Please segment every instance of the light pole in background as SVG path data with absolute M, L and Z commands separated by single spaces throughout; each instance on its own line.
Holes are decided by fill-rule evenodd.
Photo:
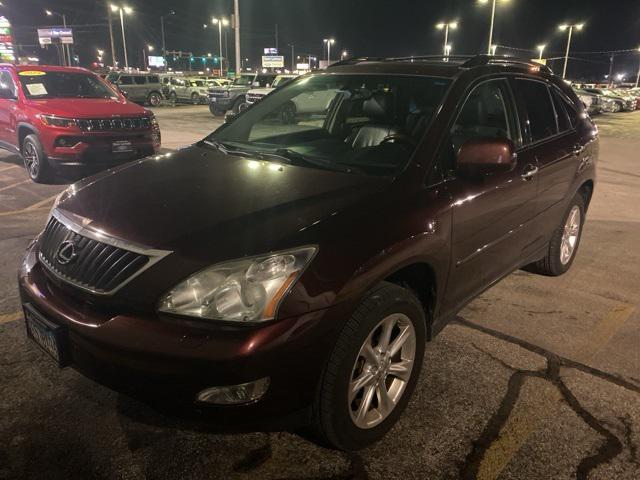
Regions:
M 176 14 L 175 10 L 170 10 L 167 14 L 163 15 L 160 17 L 161 23 L 161 43 L 162 41 L 161 49 L 162 55 L 166 62 L 166 47 L 165 24 L 165 17 L 168 16 L 172 16 Z M 165 71 L 166 69 L 166 63 L 165 64 Z
M 573 33 L 574 29 L 577 31 L 581 31 L 585 25 L 582 23 L 579 24 L 563 24 L 558 27 L 560 31 L 568 31 L 568 37 L 563 70 L 563 79 L 565 79 L 567 70 L 570 49 L 572 38 Z
M 444 30 L 444 37 L 443 52 L 445 56 L 448 56 L 447 52 L 447 48 L 449 36 L 449 29 L 454 30 L 458 28 L 458 24 L 457 20 L 452 22 L 442 22 L 437 24 L 436 27 L 439 30 Z
M 219 48 L 220 56 L 219 54 L 220 68 L 220 77 L 223 77 L 223 66 L 222 43 L 222 29 L 223 25 L 228 27 L 229 21 L 225 18 L 218 18 L 214 17 L 211 24 L 218 25 L 219 33 Z
M 128 15 L 133 13 L 133 9 L 127 6 L 119 6 L 111 3 L 110 7 L 113 12 L 119 12 L 121 27 L 122 34 L 124 55 L 125 63 L 125 68 L 129 69 L 127 51 L 125 30 L 124 21 L 124 14 Z
M 335 39 L 331 38 L 327 39 L 324 39 L 323 42 L 325 46 L 326 44 L 326 54 L 327 66 L 331 65 L 330 64 L 331 58 L 330 59 L 331 45 L 336 43 Z
M 495 45 L 491 45 L 490 51 L 490 55 L 495 57 L 498 46 L 494 44 Z
M 69 46 L 65 44 L 62 44 L 63 58 L 64 59 L 63 66 L 65 63 L 71 67 L 72 63 L 71 56 Z M 46 8 L 45 12 L 47 16 L 51 16 L 55 15 L 61 18 L 63 22 L 63 25 L 66 29 L 67 25 L 66 20 L 66 15 L 47 9 Z
M 640 65 L 639 68 L 636 80 L 635 87 L 635 88 L 639 88 L 638 87 L 640 83 Z M 638 51 L 640 54 L 640 48 L 639 46 Z
M 493 36 L 495 19 L 496 11 L 496 7 L 498 0 L 478 0 L 478 4 L 487 4 L 491 2 L 492 5 L 491 10 L 491 18 L 489 34 L 488 48 L 487 53 L 491 56 L 491 49 L 493 45 Z M 503 2 L 507 2 L 510 0 L 499 0 Z
M 240 19 L 239 0 L 234 0 L 234 6 L 233 27 L 235 31 L 235 48 L 236 64 L 235 62 L 236 75 L 240 75 L 238 74 L 241 73 L 241 60 L 240 29 Z
M 543 57 L 543 53 L 546 47 L 546 44 L 541 44 L 537 46 L 537 50 L 539 51 L 539 60 L 542 61 Z

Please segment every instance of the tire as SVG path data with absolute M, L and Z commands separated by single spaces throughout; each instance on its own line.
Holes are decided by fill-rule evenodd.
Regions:
M 152 92 L 148 95 L 147 99 L 147 103 L 151 106 L 155 106 L 153 107 L 160 105 L 162 98 L 161 94 L 157 92 Z
M 343 329 L 330 356 L 321 380 L 314 408 L 314 431 L 321 440 L 336 448 L 348 451 L 358 450 L 381 439 L 395 423 L 408 403 L 419 376 L 423 358 L 426 338 L 426 326 L 424 312 L 420 303 L 411 291 L 396 285 L 384 282 L 370 291 L 362 301 Z M 384 325 L 396 321 L 390 335 L 391 341 L 387 343 L 393 347 L 401 330 L 409 333 L 399 353 L 390 358 L 377 356 L 372 352 L 367 358 L 383 360 L 371 369 L 372 362 L 368 363 L 363 354 L 366 342 L 377 350 Z M 413 358 L 409 372 L 403 373 L 404 380 L 388 373 L 388 369 L 404 358 L 407 362 L 413 348 Z M 383 416 L 379 393 L 381 388 L 391 393 L 391 408 Z M 355 380 L 372 377 L 368 382 L 355 389 L 350 401 L 350 392 Z M 363 409 L 365 398 L 369 398 L 369 409 Z M 359 417 L 360 410 L 367 414 Z
M 232 108 L 232 112 L 236 114 L 240 113 L 240 107 L 244 102 L 245 104 L 245 99 L 244 97 L 240 97 L 235 100 L 235 101 Z
M 281 123 L 289 125 L 296 123 L 296 105 L 292 102 L 287 102 L 283 107 L 280 113 Z
M 196 93 L 194 92 L 191 96 L 191 101 L 193 105 L 199 105 L 200 103 L 200 96 Z
M 216 109 L 214 105 L 210 103 L 209 105 L 209 109 L 212 115 L 216 116 L 214 117 L 219 117 L 225 115 L 226 112 L 221 110 Z
M 542 259 L 531 265 L 530 271 L 540 274 L 550 276 L 559 276 L 565 273 L 570 269 L 578 250 L 582 234 L 585 216 L 585 201 L 581 194 L 576 194 L 570 203 L 561 223 L 555 231 L 549 243 L 547 255 Z M 574 215 L 578 215 L 577 221 L 573 222 L 570 221 Z M 567 245 L 571 245 L 568 257 L 566 251 Z M 575 236 L 568 233 L 575 231 Z M 576 225 L 569 227 L 569 224 Z M 577 231 L 574 230 L 577 225 Z
M 29 134 L 23 141 L 21 152 L 27 173 L 32 180 L 37 183 L 47 183 L 51 180 L 52 176 L 51 168 L 39 138 L 36 134 Z

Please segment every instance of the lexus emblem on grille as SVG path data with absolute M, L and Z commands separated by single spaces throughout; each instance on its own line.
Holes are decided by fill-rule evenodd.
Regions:
M 66 265 L 73 261 L 77 255 L 75 243 L 67 240 L 61 243 L 56 252 L 55 258 L 58 263 L 62 265 Z

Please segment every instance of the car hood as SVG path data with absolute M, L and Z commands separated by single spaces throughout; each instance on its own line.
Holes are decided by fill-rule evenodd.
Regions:
M 143 107 L 121 99 L 78 99 L 56 98 L 54 99 L 30 100 L 29 105 L 41 113 L 74 118 L 97 118 L 104 117 L 109 118 L 113 116 L 139 116 L 143 115 L 147 112 Z
M 259 89 L 253 89 L 248 92 L 248 94 L 262 95 L 266 95 L 270 93 L 276 89 L 274 88 L 261 88 Z
M 71 186 L 63 196 L 58 208 L 89 227 L 141 246 L 174 251 L 195 261 L 213 261 L 250 255 L 287 247 L 302 239 L 301 233 L 385 186 L 391 181 L 385 178 L 356 175 L 266 162 L 226 154 L 201 146 L 195 145 L 181 151 L 134 162 L 81 181 Z

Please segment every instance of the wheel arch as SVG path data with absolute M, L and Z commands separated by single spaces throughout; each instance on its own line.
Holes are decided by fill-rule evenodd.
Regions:
M 585 210 L 588 210 L 589 205 L 593 194 L 594 188 L 594 184 L 593 180 L 589 179 L 582 183 L 577 192 L 579 194 L 583 197 L 585 205 Z
M 19 123 L 17 131 L 18 136 L 17 137 L 17 148 L 21 152 L 24 140 L 28 135 L 33 134 L 39 135 L 37 128 L 30 124 L 26 123 Z

